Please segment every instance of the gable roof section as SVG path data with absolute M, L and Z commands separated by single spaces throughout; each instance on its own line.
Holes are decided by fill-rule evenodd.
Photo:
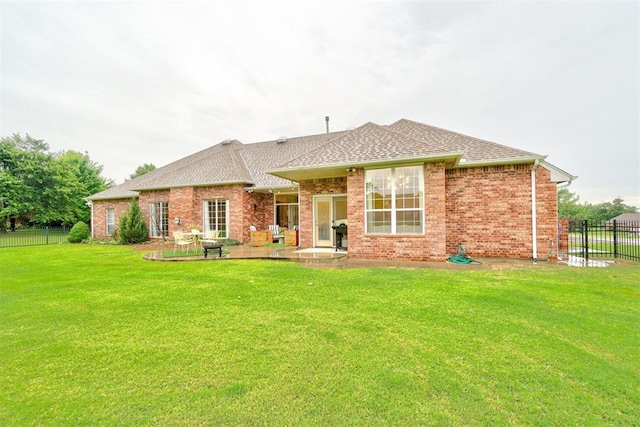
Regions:
M 249 144 L 244 145 L 241 154 L 253 178 L 253 182 L 256 190 L 283 187 L 289 187 L 296 184 L 292 184 L 290 180 L 269 174 L 266 171 L 279 167 L 281 165 L 315 150 L 331 141 L 344 135 L 348 131 L 340 131 L 308 136 L 282 139 Z
M 87 200 L 101 200 L 115 198 L 136 197 L 141 190 L 154 190 L 187 186 L 198 186 L 232 184 L 252 184 L 252 178 L 243 160 L 238 153 L 243 144 L 235 140 L 223 142 L 154 170 L 124 183 L 88 197 Z
M 428 144 L 439 147 L 444 150 L 455 151 L 463 151 L 466 163 L 470 165 L 479 164 L 487 164 L 499 162 L 510 162 L 516 160 L 534 161 L 536 159 L 540 160 L 546 158 L 544 156 L 473 137 L 406 119 L 402 119 L 386 127 L 389 129 L 407 136 L 423 141 Z
M 123 183 L 109 188 L 98 193 L 92 195 L 86 198 L 88 200 L 100 200 L 117 199 L 132 198 L 137 197 L 139 193 L 131 189 L 133 184 L 133 180 L 129 181 L 126 181 Z
M 369 166 L 392 163 L 406 163 L 430 160 L 447 160 L 454 164 L 463 155 L 462 151 L 452 150 L 436 141 L 421 141 L 373 123 L 367 123 L 362 126 L 334 139 L 315 150 L 284 164 L 276 169 L 269 170 L 268 173 L 293 180 L 330 177 L 335 176 L 346 176 L 346 171 L 349 167 L 360 166 Z
M 163 189 L 175 187 L 217 185 L 242 183 L 247 184 L 252 182 L 252 177 L 239 153 L 243 146 L 241 142 L 233 140 L 223 142 L 164 166 L 148 174 L 142 175 L 133 188 L 140 190 L 146 190 Z

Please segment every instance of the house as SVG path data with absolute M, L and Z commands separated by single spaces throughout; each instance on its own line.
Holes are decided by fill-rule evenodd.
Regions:
M 548 163 L 543 156 L 409 120 L 403 119 L 389 125 L 368 123 L 351 130 L 245 144 L 235 140 L 227 140 L 88 198 L 92 211 L 92 236 L 98 239 L 113 235 L 120 215 L 127 209 L 132 198 L 136 198 L 147 221 L 151 239 L 160 238 L 193 223 L 246 243 L 250 241 L 250 226 L 265 230 L 272 224 L 299 231 L 299 247 L 334 247 L 336 237 L 332 227 L 338 221 L 347 225 L 349 257 L 369 259 L 443 260 L 462 243 L 473 257 L 500 257 L 535 258 L 546 253 L 557 238 L 557 185 L 571 182 L 575 177 Z
M 613 230 L 615 223 L 615 228 L 619 231 L 625 231 L 631 233 L 640 233 L 640 212 L 635 212 L 633 213 L 624 213 L 617 216 L 607 221 L 606 221 L 605 225 L 608 230 Z

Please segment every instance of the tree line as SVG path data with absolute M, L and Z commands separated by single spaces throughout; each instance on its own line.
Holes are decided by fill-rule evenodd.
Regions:
M 619 198 L 615 198 L 612 202 L 605 202 L 597 204 L 583 203 L 579 203 L 579 196 L 565 188 L 558 190 L 558 214 L 559 218 L 605 221 L 609 220 L 623 213 L 634 213 L 639 211 L 636 207 L 625 204 L 623 199 Z

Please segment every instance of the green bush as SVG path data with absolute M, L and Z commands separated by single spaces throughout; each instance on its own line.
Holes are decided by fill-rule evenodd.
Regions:
M 146 224 L 136 199 L 132 199 L 129 209 L 120 217 L 118 231 L 118 242 L 121 244 L 131 244 L 140 243 L 148 240 L 148 232 Z
M 89 228 L 87 224 L 82 221 L 78 221 L 72 228 L 69 233 L 68 240 L 71 243 L 79 243 L 89 238 L 91 233 Z

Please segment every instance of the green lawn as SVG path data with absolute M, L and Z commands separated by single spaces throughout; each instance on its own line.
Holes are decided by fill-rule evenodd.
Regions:
M 640 414 L 640 264 L 634 263 L 591 269 L 559 267 L 544 263 L 496 270 L 462 271 L 382 268 L 341 270 L 311 269 L 292 263 L 262 261 L 154 262 L 142 260 L 142 253 L 121 246 L 64 244 L 41 247 L 0 249 L 0 425 L 560 425 L 637 425 Z

